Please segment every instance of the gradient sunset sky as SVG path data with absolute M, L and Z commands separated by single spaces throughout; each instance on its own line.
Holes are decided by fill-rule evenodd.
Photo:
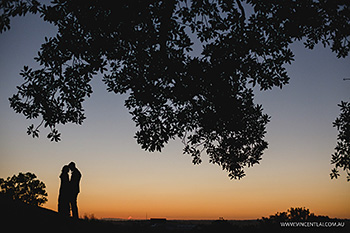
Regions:
M 151 153 L 143 151 L 133 138 L 136 128 L 127 110 L 123 105 L 125 96 L 120 96 L 107 92 L 100 76 L 96 76 L 93 82 L 93 96 L 84 103 L 87 118 L 82 126 L 72 125 L 58 126 L 62 136 L 62 141 L 58 143 L 50 142 L 46 137 L 48 131 L 42 127 L 39 139 L 34 139 L 26 135 L 26 127 L 38 121 L 28 121 L 21 115 L 15 113 L 9 106 L 8 98 L 16 92 L 16 86 L 24 82 L 19 74 L 24 65 L 37 67 L 34 58 L 45 38 L 56 34 L 55 27 L 42 21 L 38 16 L 29 16 L 13 18 L 10 30 L 0 34 L 0 177 L 5 178 L 21 172 L 33 172 L 46 184 L 49 201 L 43 206 L 57 211 L 57 201 L 59 186 L 59 176 L 62 166 L 74 160 L 82 173 L 81 192 L 78 198 L 80 215 L 93 214 L 99 218 L 130 218 L 141 219 L 153 217 L 165 217 L 169 219 L 217 219 L 221 217 L 228 219 L 255 219 L 286 210 L 291 207 L 306 207 L 316 214 L 342 218 L 350 218 L 350 182 L 346 182 L 346 175 L 341 171 L 341 177 L 336 180 L 331 180 L 329 174 L 332 167 L 330 160 L 336 144 L 337 131 L 331 124 L 339 114 L 339 104 L 341 100 L 349 100 L 350 92 L 350 81 L 343 81 L 343 78 L 350 78 L 350 58 L 338 59 L 329 49 L 318 46 L 313 50 L 304 49 L 302 43 L 295 43 L 292 47 L 296 61 L 289 66 L 290 84 L 281 89 L 262 92 L 256 91 L 255 103 L 263 104 L 264 112 L 271 116 L 271 121 L 268 125 L 266 139 L 269 143 L 269 149 L 265 151 L 261 164 L 246 170 L 246 177 L 240 180 L 230 180 L 225 172 L 217 165 L 209 164 L 206 155 L 202 155 L 203 161 L 202 165 L 194 166 L 191 162 L 191 157 L 182 154 L 183 146 L 179 140 L 170 142 L 161 153 Z

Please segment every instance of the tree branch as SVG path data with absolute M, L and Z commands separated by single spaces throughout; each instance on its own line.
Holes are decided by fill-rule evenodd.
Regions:
M 245 16 L 245 12 L 244 8 L 241 3 L 240 0 L 236 0 L 238 6 L 241 12 L 241 16 L 242 22 L 244 22 L 246 18 Z

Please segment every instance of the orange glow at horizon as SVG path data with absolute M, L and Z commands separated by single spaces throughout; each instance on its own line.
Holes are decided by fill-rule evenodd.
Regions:
M 344 205 L 328 203 L 317 205 L 319 203 L 311 203 L 307 205 L 296 202 L 293 204 L 288 204 L 284 203 L 280 200 L 272 200 L 272 198 L 265 204 L 258 204 L 253 202 L 249 207 L 244 200 L 240 201 L 232 201 L 228 203 L 210 203 L 199 201 L 192 203 L 182 200 L 172 202 L 165 200 L 154 200 L 150 199 L 130 201 L 111 201 L 107 199 L 103 202 L 92 199 L 84 199 L 81 195 L 78 199 L 79 212 L 81 216 L 93 214 L 96 218 L 105 218 L 136 219 L 142 219 L 158 217 L 170 219 L 176 219 L 189 220 L 196 219 L 211 220 L 220 218 L 238 220 L 257 219 L 263 217 L 267 217 L 278 212 L 286 211 L 291 207 L 304 207 L 309 208 L 311 212 L 317 215 L 325 215 L 334 218 L 350 218 L 349 208 L 344 208 Z M 56 206 L 46 205 L 45 207 L 57 210 Z
M 317 174 L 304 177 L 302 173 L 281 181 L 278 176 L 269 176 L 261 177 L 258 170 L 265 170 L 264 165 L 255 168 L 255 171 L 251 173 L 241 181 L 228 180 L 225 173 L 218 173 L 215 166 L 207 165 L 196 167 L 189 163 L 188 170 L 192 169 L 200 174 L 193 176 L 171 174 L 172 183 L 167 183 L 168 176 L 154 180 L 147 176 L 137 179 L 133 177 L 116 179 L 114 184 L 105 183 L 97 179 L 91 181 L 89 170 L 84 170 L 82 182 L 82 191 L 78 197 L 78 203 L 80 216 L 93 214 L 98 218 L 115 218 L 128 219 L 131 215 L 133 219 L 143 219 L 155 217 L 189 220 L 194 219 L 205 219 L 212 220 L 220 218 L 241 220 L 248 219 L 256 219 L 274 214 L 278 212 L 286 211 L 291 207 L 305 207 L 317 215 L 324 215 L 339 218 L 350 218 L 350 204 L 348 199 L 349 187 L 348 183 L 343 180 L 320 179 Z M 44 206 L 57 211 L 57 201 L 54 197 L 58 195 L 58 178 L 56 188 L 50 192 L 49 202 Z M 333 190 L 340 190 L 336 195 Z M 186 168 L 181 172 L 186 173 Z

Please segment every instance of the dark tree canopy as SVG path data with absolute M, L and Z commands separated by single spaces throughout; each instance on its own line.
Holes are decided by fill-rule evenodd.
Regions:
M 24 174 L 19 172 L 18 176 L 14 175 L 10 178 L 9 176 L 6 180 L 0 177 L 0 193 L 14 200 L 19 200 L 31 205 L 39 206 L 47 202 L 47 197 L 48 195 L 45 189 L 46 187 L 42 181 L 38 180 L 35 174 L 28 172 Z
M 195 164 L 201 163 L 201 152 L 205 150 L 211 161 L 229 172 L 229 178 L 243 178 L 245 168 L 258 163 L 268 145 L 264 138 L 269 117 L 263 113 L 263 107 L 254 103 L 253 87 L 258 86 L 262 91 L 287 84 L 289 79 L 284 65 L 293 62 L 293 54 L 289 47 L 294 41 L 303 40 L 306 47 L 311 49 L 320 42 L 329 47 L 341 58 L 349 54 L 350 16 L 350 2 L 346 0 L 307 0 L 303 1 L 285 0 L 276 1 L 270 0 L 153 0 L 85 1 L 54 0 L 50 5 L 43 5 L 34 0 L 7 0 L 1 2 L 0 32 L 10 28 L 10 17 L 32 13 L 39 13 L 42 19 L 56 26 L 58 30 L 56 37 L 48 38 L 35 58 L 42 68 L 35 70 L 25 66 L 21 73 L 24 82 L 10 99 L 11 108 L 29 119 L 41 118 L 42 122 L 37 126 L 31 125 L 28 129 L 28 134 L 38 138 L 41 125 L 50 128 L 49 138 L 53 141 L 60 141 L 60 134 L 55 127 L 59 124 L 73 123 L 82 124 L 85 118 L 82 102 L 92 94 L 90 82 L 96 74 L 102 73 L 108 92 L 128 95 L 125 104 L 138 128 L 135 137 L 144 150 L 159 151 L 172 139 L 179 138 L 185 143 L 184 152 L 191 155 Z M 200 54 L 191 53 L 194 43 L 198 43 L 203 47 Z
M 334 164 L 335 168 L 333 168 L 330 175 L 332 179 L 340 176 L 338 168 L 342 168 L 347 174 L 347 181 L 350 181 L 350 102 L 346 102 L 342 101 L 339 105 L 341 112 L 338 118 L 333 122 L 333 126 L 337 128 L 338 132 L 337 142 L 337 146 L 335 147 L 335 151 L 332 155 L 331 163 Z

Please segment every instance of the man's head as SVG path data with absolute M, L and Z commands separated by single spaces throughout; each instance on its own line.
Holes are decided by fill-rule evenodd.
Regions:
M 74 170 L 76 167 L 74 162 L 70 162 L 68 166 L 69 166 L 70 170 Z

